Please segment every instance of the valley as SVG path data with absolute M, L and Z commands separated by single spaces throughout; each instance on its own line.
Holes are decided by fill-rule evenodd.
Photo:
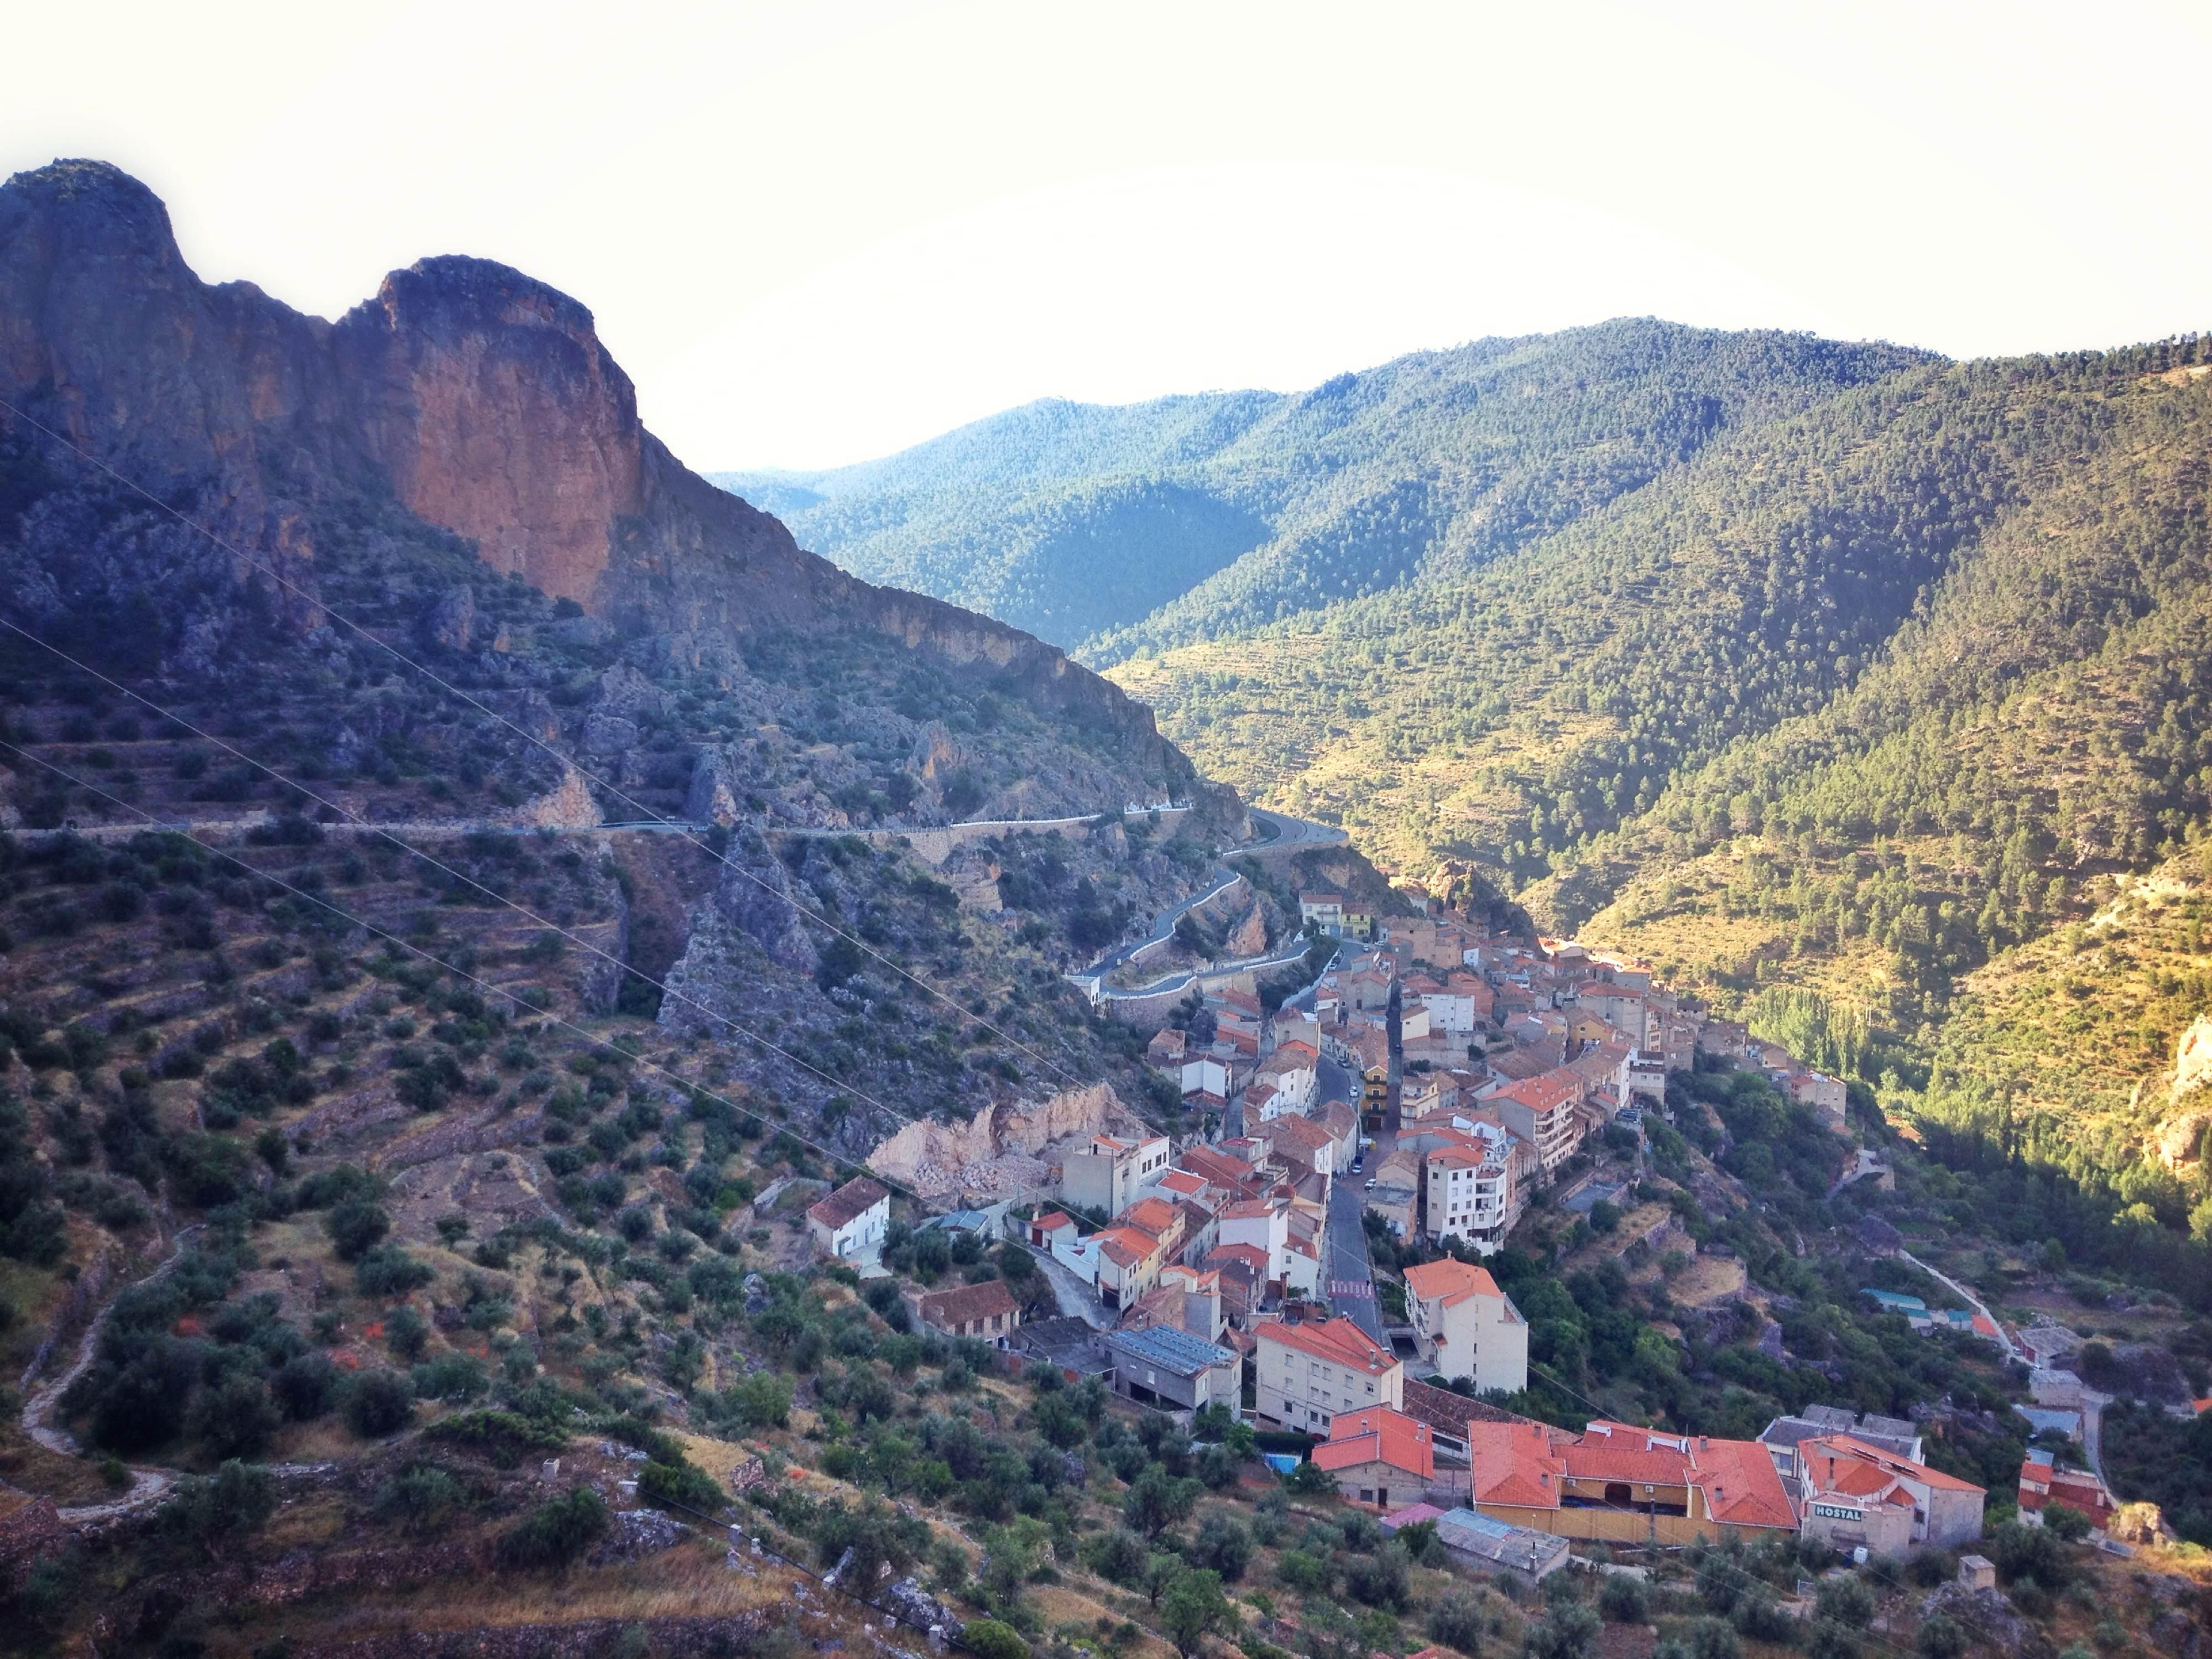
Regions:
M 2201 341 L 2005 362 L 1638 319 L 1418 354 L 1295 394 L 1220 392 L 1117 409 L 1035 403 L 884 460 L 823 472 L 701 477 L 656 439 L 585 305 L 489 260 L 425 258 L 331 322 L 191 270 L 153 192 L 104 162 L 61 161 L 0 187 L 0 1648 L 152 1659 L 967 1653 L 981 1659 L 1733 1659 L 1782 1653 L 2192 1651 L 2212 1599 L 2212 1176 L 2206 1161 L 2205 398 Z

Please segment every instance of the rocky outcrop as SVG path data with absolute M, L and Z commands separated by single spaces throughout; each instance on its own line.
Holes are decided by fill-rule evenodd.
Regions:
M 420 519 L 471 541 L 486 562 L 578 604 L 624 633 L 699 641 L 781 629 L 865 630 L 989 678 L 994 686 L 1109 736 L 1123 758 L 1180 794 L 1196 784 L 1189 762 L 1156 732 L 1151 711 L 1036 637 L 937 600 L 872 586 L 799 549 L 782 524 L 688 471 L 639 422 L 632 383 L 599 340 L 586 306 L 519 272 L 476 258 L 432 258 L 386 276 L 375 296 L 334 324 L 296 313 L 247 283 L 204 285 L 182 261 L 162 204 L 139 182 L 99 161 L 65 161 L 13 177 L 0 191 L 0 394 L 153 488 L 192 501 L 194 513 L 252 555 L 313 570 L 303 503 L 349 491 L 392 495 Z M 473 618 L 432 617 L 433 635 L 473 639 Z

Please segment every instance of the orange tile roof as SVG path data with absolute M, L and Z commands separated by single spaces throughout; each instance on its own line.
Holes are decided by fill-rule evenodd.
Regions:
M 1581 1079 L 1560 1067 L 1516 1083 L 1499 1091 L 1498 1098 L 1510 1098 L 1535 1112 L 1551 1111 L 1577 1098 L 1581 1092 Z
M 1429 1480 L 1434 1477 L 1433 1449 L 1427 1425 L 1388 1407 L 1375 1407 L 1333 1418 L 1328 1442 L 1314 1449 L 1311 1460 L 1323 1469 L 1331 1470 L 1380 1462 Z
M 1385 1373 L 1400 1364 L 1388 1350 L 1373 1342 L 1349 1317 L 1338 1316 L 1322 1322 L 1306 1322 L 1295 1325 L 1277 1322 L 1262 1326 L 1256 1333 L 1262 1341 L 1272 1341 L 1348 1368 Z
M 1963 1480 L 1889 1452 L 1850 1435 L 1839 1434 L 1800 1442 L 1799 1453 L 1841 1459 L 1869 1464 L 1937 1489 L 1958 1492 L 1982 1492 L 1985 1490 Z
M 1488 1270 L 1449 1258 L 1409 1267 L 1403 1272 L 1406 1285 L 1414 1297 L 1423 1301 L 1443 1298 L 1449 1306 L 1470 1295 L 1498 1297 L 1502 1294 Z
M 1471 1420 L 1467 1428 L 1472 1476 L 1472 1500 L 1478 1505 L 1486 1503 L 1519 1507 L 1556 1509 L 1559 1500 L 1559 1481 L 1565 1470 L 1557 1451 L 1556 1439 L 1571 1437 L 1540 1423 L 1504 1424 Z
M 1120 1267 L 1127 1267 L 1137 1266 L 1158 1252 L 1160 1245 L 1157 1237 L 1133 1228 L 1114 1227 L 1097 1235 L 1097 1247 L 1100 1253 Z
M 1075 1224 L 1072 1217 L 1062 1212 L 1054 1211 L 1035 1218 L 1030 1224 L 1032 1229 L 1046 1231 L 1054 1231 Z
M 1141 1199 L 1127 1207 L 1117 1220 L 1117 1224 L 1135 1228 L 1157 1238 L 1163 1237 L 1174 1224 L 1178 1213 L 1171 1203 L 1156 1198 Z
M 1275 1213 L 1275 1206 L 1266 1200 L 1254 1199 L 1231 1202 L 1221 1211 L 1219 1218 L 1224 1222 L 1268 1218 Z
M 1208 1184 L 1204 1177 L 1190 1172 L 1178 1170 L 1170 1170 L 1158 1184 L 1166 1189 L 1185 1197 L 1192 1196 L 1204 1190 Z

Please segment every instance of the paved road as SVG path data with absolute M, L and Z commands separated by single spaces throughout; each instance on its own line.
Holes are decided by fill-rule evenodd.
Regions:
M 1273 838 L 1264 843 L 1255 844 L 1255 851 L 1261 847 L 1272 851 L 1290 845 L 1322 846 L 1348 844 L 1348 834 L 1341 829 L 1254 807 L 1248 809 L 1250 816 L 1274 831 Z
M 1371 1339 L 1387 1346 L 1378 1303 L 1372 1293 L 1373 1271 L 1363 1223 L 1364 1173 L 1355 1176 L 1347 1170 L 1334 1180 L 1322 1262 L 1322 1293 L 1337 1310 L 1352 1317 Z M 1343 1066 L 1324 1056 L 1318 1064 L 1316 1099 L 1352 1099 L 1350 1074 Z M 1331 1280 L 1339 1285 L 1361 1285 L 1369 1287 L 1370 1295 L 1331 1294 Z

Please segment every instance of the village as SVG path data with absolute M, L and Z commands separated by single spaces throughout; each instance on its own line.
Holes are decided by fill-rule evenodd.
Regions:
M 1984 1536 L 1985 1489 L 1929 1466 L 1917 1423 L 1814 1404 L 1745 1440 L 1672 1434 L 1596 1416 L 1575 1433 L 1510 1408 L 1531 1382 L 1529 1321 L 1483 1264 L 1511 1240 L 1533 1204 L 1628 1214 L 1640 1253 L 1697 1248 L 1669 1211 L 1648 1215 L 1628 1194 L 1653 1124 L 1673 1120 L 1668 1080 L 1699 1066 L 1755 1073 L 1834 1136 L 1838 1185 L 1890 1179 L 1880 1154 L 1854 1134 L 1844 1081 L 1681 1001 L 1640 964 L 1568 940 L 1500 936 L 1432 902 L 1414 917 L 1365 915 L 1331 891 L 1298 895 L 1304 931 L 1328 954 L 1318 976 L 1279 1000 L 1246 982 L 1195 995 L 1147 1044 L 1146 1062 L 1180 1095 L 1189 1131 L 1163 1134 L 1125 1114 L 1042 1143 L 1082 1115 L 1053 1115 L 1016 1150 L 1002 1121 L 962 1152 L 928 1141 L 938 1206 L 913 1228 L 1021 1248 L 1036 1261 L 1057 1313 L 1035 1317 L 1006 1278 L 903 1293 L 919 1322 L 947 1336 L 985 1342 L 1012 1369 L 1042 1365 L 1190 1425 L 1222 1411 L 1296 1449 L 1269 1454 L 1279 1474 L 1306 1462 L 1388 1530 L 1423 1522 L 1469 1564 L 1541 1578 L 1583 1545 L 1664 1547 L 1799 1535 L 1861 1561 L 1970 1547 Z M 2020 1408 L 2042 1433 L 2006 1499 L 2032 1525 L 2047 1510 L 2122 1553 L 2122 1505 L 2078 1452 L 2083 1413 Z M 893 1228 L 891 1192 L 862 1176 L 815 1204 L 806 1224 L 817 1249 L 873 1278 Z M 1931 1310 L 1917 1297 L 1869 1287 L 1869 1302 L 1922 1331 L 1957 1330 L 2033 1360 L 2038 1399 L 2082 1403 L 2081 1382 L 1981 1309 Z M 1370 1266 L 1370 1244 L 1386 1239 L 1422 1259 L 1388 1274 Z M 1970 1591 L 1993 1582 L 1989 1561 L 1966 1553 L 1960 1577 Z

